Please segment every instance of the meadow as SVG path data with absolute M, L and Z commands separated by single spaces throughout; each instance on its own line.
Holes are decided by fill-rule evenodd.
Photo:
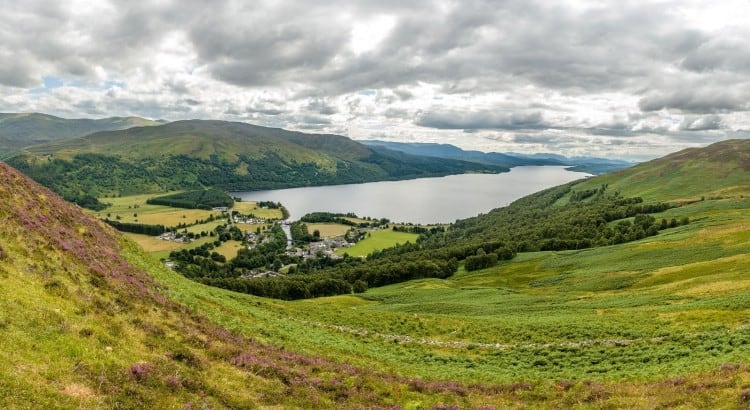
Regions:
M 425 279 L 372 289 L 359 296 L 342 296 L 292 302 L 273 301 L 184 283 L 168 274 L 157 277 L 171 287 L 180 282 L 182 302 L 189 302 L 223 324 L 272 344 L 308 352 L 327 351 L 330 357 L 428 379 L 451 379 L 465 382 L 506 383 L 522 380 L 564 380 L 615 383 L 653 381 L 692 373 L 709 372 L 724 364 L 744 362 L 750 353 L 750 244 L 745 226 L 750 226 L 750 200 L 726 200 L 701 203 L 668 211 L 664 216 L 690 214 L 698 221 L 637 242 L 580 251 L 526 253 L 488 269 L 471 272 L 461 270 L 450 279 Z M 236 317 L 225 316 L 222 308 L 238 312 Z
M 379 250 L 408 242 L 415 242 L 419 235 L 410 233 L 401 232 L 397 232 L 390 229 L 381 229 L 369 231 L 366 237 L 358 242 L 355 246 L 343 249 L 339 249 L 336 253 L 340 255 L 347 254 L 358 257 L 366 256 L 374 251 Z
M 175 208 L 161 205 L 152 205 L 145 203 L 148 199 L 158 195 L 153 194 L 145 194 L 141 195 L 134 195 L 111 198 L 109 197 L 99 198 L 100 202 L 112 204 L 104 210 L 95 212 L 91 211 L 94 215 L 102 219 L 107 218 L 128 223 L 138 223 L 150 225 L 155 225 L 159 224 L 167 226 L 175 226 L 179 224 L 194 224 L 199 220 L 206 220 L 212 215 L 215 217 L 221 217 L 221 212 L 204 210 Z M 180 191 L 175 191 L 167 194 L 173 194 Z
M 316 230 L 320 232 L 320 236 L 325 238 L 326 237 L 330 238 L 345 235 L 347 231 L 352 227 L 347 225 L 342 224 L 330 223 L 306 223 L 308 232 L 312 233 Z

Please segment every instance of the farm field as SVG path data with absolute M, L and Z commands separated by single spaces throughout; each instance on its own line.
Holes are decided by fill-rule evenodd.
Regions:
M 418 238 L 417 234 L 398 232 L 388 229 L 382 229 L 369 232 L 369 236 L 359 242 L 351 248 L 340 249 L 335 253 L 342 255 L 346 253 L 352 256 L 366 256 L 374 251 L 394 246 L 398 244 L 402 244 L 410 241 L 413 242 Z
M 351 227 L 347 225 L 342 224 L 328 223 L 307 223 L 307 227 L 308 231 L 312 234 L 315 230 L 319 231 L 321 237 L 326 237 L 330 238 L 332 237 L 343 236 Z
M 156 259 L 167 259 L 172 251 L 184 249 L 191 249 L 213 241 L 216 239 L 212 237 L 206 237 L 197 239 L 189 243 L 181 243 L 162 240 L 152 236 L 130 233 L 123 233 L 123 235 L 129 238 L 139 245 L 144 251 L 148 253 Z
M 100 202 L 113 204 L 111 206 L 101 211 L 88 211 L 101 219 L 108 218 L 114 221 L 119 216 L 119 221 L 126 223 L 138 223 L 152 225 L 156 225 L 175 226 L 179 224 L 193 224 L 198 220 L 205 220 L 211 216 L 217 217 L 222 216 L 220 212 L 204 210 L 175 208 L 159 205 L 152 205 L 145 203 L 148 199 L 162 194 L 144 194 L 111 198 L 100 198 Z M 177 192 L 171 192 L 167 194 L 172 194 Z
M 235 201 L 233 208 L 233 210 L 237 211 L 244 215 L 253 214 L 258 218 L 271 219 L 282 219 L 282 213 L 280 209 L 276 209 L 262 208 L 257 205 L 257 202 L 249 201 Z
M 237 251 L 242 248 L 242 243 L 239 241 L 230 240 L 222 243 L 221 245 L 213 250 L 223 256 L 228 260 L 229 260 L 237 256 Z

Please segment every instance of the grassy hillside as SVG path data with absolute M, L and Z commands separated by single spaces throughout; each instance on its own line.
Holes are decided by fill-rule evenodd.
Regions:
M 508 168 L 460 161 L 413 156 L 393 151 L 368 148 L 345 137 L 333 135 L 311 135 L 232 122 L 191 120 L 175 122 L 155 127 L 137 127 L 126 130 L 96 133 L 84 137 L 29 148 L 25 154 L 9 159 L 10 163 L 37 181 L 61 194 L 68 199 L 87 206 L 93 197 L 214 187 L 226 190 L 252 190 L 413 178 L 471 172 L 503 172 Z
M 287 343 L 269 344 L 285 334 L 282 312 L 262 300 L 244 297 L 256 318 L 243 308 L 234 313 L 237 301 L 230 292 L 211 290 L 176 276 L 107 227 L 0 162 L 0 337 L 4 341 L 0 354 L 0 408 L 248 408 L 278 406 L 286 408 L 387 407 L 400 403 L 480 405 L 488 401 L 484 388 L 447 383 L 434 383 L 334 361 L 324 355 L 312 355 L 285 348 Z M 214 295 L 221 299 L 218 304 L 202 305 Z
M 172 273 L 133 244 L 8 167 L 0 163 L 0 338 L 0 406 L 10 408 L 179 408 L 185 406 L 223 408 L 370 408 L 398 406 L 402 408 L 581 408 L 744 408 L 750 401 L 750 200 L 732 179 L 716 179 L 705 192 L 695 188 L 693 195 L 706 199 L 653 214 L 659 219 L 689 218 L 691 223 L 662 230 L 656 235 L 626 243 L 581 250 L 526 252 L 484 270 L 460 271 L 449 279 L 424 279 L 372 289 L 363 294 L 289 302 L 259 298 L 204 286 Z M 604 178 L 576 184 L 548 205 L 561 208 L 581 186 L 600 187 Z M 661 184 L 667 194 L 648 201 L 668 200 L 674 190 L 667 177 L 641 186 Z M 700 169 L 712 163 L 695 159 L 698 152 L 683 159 Z M 722 199 L 709 196 L 716 189 L 723 191 Z M 607 178 L 611 190 L 619 181 Z M 592 196 L 577 203 L 596 201 Z
M 91 119 L 65 119 L 45 114 L 33 113 L 0 113 L 0 159 L 13 152 L 21 150 L 32 145 L 42 144 L 54 141 L 81 137 L 94 132 L 125 129 L 138 126 L 151 126 L 161 124 L 158 122 L 136 117 L 115 117 L 95 120 Z
M 664 232 L 658 236 L 631 243 L 581 251 L 524 253 L 516 259 L 482 271 L 460 272 L 447 280 L 427 279 L 373 289 L 360 296 L 343 296 L 293 302 L 272 301 L 203 288 L 160 273 L 157 277 L 169 285 L 176 297 L 195 306 L 214 320 L 239 331 L 252 333 L 266 342 L 309 353 L 322 351 L 347 362 L 401 374 L 456 381 L 461 385 L 478 383 L 495 387 L 497 395 L 487 394 L 486 403 L 502 408 L 512 407 L 571 408 L 733 408 L 745 405 L 750 387 L 749 348 L 750 279 L 748 233 L 736 226 L 750 226 L 750 204 L 737 200 L 716 200 L 667 211 L 666 216 L 692 215 L 696 222 Z M 461 395 L 459 387 L 452 392 Z
M 750 140 L 727 140 L 716 143 L 704 148 L 691 148 L 623 170 L 587 181 L 576 188 L 581 190 L 595 188 L 602 184 L 609 184 L 609 188 L 620 192 L 626 196 L 640 196 L 647 200 L 675 201 L 700 199 L 700 197 L 750 195 Z

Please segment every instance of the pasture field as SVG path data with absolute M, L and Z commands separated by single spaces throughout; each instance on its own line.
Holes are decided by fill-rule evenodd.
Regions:
M 235 201 L 233 209 L 237 211 L 244 215 L 253 214 L 258 218 L 271 219 L 281 219 L 283 215 L 280 209 L 274 209 L 262 208 L 257 205 L 257 202 L 249 201 Z
M 103 211 L 87 211 L 102 219 L 107 218 L 115 221 L 119 215 L 119 221 L 126 223 L 138 223 L 152 225 L 156 225 L 175 226 L 179 224 L 193 224 L 199 220 L 206 220 L 211 214 L 215 217 L 220 217 L 222 213 L 213 211 L 192 209 L 187 209 L 177 208 L 159 205 L 152 205 L 145 203 L 148 199 L 163 194 L 144 194 L 140 195 L 136 195 L 113 198 L 99 198 L 100 202 L 112 204 Z M 177 193 L 175 192 L 170 192 L 164 195 Z
M 238 250 L 242 248 L 242 242 L 238 241 L 231 240 L 222 243 L 219 247 L 215 248 L 212 252 L 214 251 L 226 257 L 227 261 L 237 256 Z
M 307 223 L 307 228 L 309 233 L 312 234 L 316 230 L 320 231 L 320 237 L 326 237 L 330 238 L 339 236 L 343 236 L 351 227 L 343 224 L 327 223 Z
M 396 373 L 440 380 L 457 380 L 467 383 L 503 383 L 569 380 L 572 384 L 593 381 L 609 386 L 629 386 L 633 395 L 665 378 L 714 374 L 718 367 L 740 369 L 750 352 L 750 200 L 725 200 L 703 202 L 665 212 L 664 217 L 690 215 L 694 222 L 633 243 L 579 251 L 526 253 L 488 269 L 471 272 L 461 270 L 448 280 L 425 279 L 373 289 L 359 296 L 344 296 L 287 302 L 257 298 L 190 283 L 169 272 L 156 275 L 172 289 L 181 289 L 176 296 L 225 325 L 269 343 L 304 352 L 326 352 L 332 358 Z M 746 385 L 750 380 L 746 375 L 727 384 L 727 389 Z M 617 395 L 619 405 L 631 402 Z
M 139 245 L 144 251 L 152 256 L 157 260 L 162 259 L 167 259 L 172 251 L 184 249 L 191 249 L 213 241 L 215 240 L 215 237 L 205 237 L 197 239 L 189 243 L 181 243 L 162 240 L 152 236 L 130 233 L 123 233 L 123 235 L 129 238 Z
M 383 249 L 408 242 L 414 242 L 418 238 L 417 234 L 398 232 L 388 229 L 370 231 L 368 237 L 360 241 L 354 246 L 350 248 L 339 249 L 336 253 L 342 255 L 347 252 L 350 256 L 366 256 L 374 251 Z

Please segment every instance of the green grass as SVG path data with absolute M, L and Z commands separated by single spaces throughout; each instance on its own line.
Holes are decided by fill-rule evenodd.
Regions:
M 346 233 L 351 227 L 347 225 L 342 224 L 328 223 L 307 223 L 307 228 L 309 233 L 312 234 L 316 230 L 320 231 L 320 236 L 326 238 L 326 237 L 330 238 L 345 235 Z
M 338 249 L 337 254 L 343 255 L 345 252 L 351 256 L 366 256 L 374 251 L 383 249 L 408 242 L 414 242 L 418 238 L 417 234 L 406 233 L 402 232 L 397 232 L 390 229 L 382 229 L 369 232 L 367 237 L 359 242 L 354 246 L 350 248 Z
M 158 276 L 172 288 L 179 288 L 184 302 L 201 300 L 194 308 L 211 313 L 214 319 L 273 344 L 305 352 L 325 352 L 329 357 L 418 377 L 476 382 L 507 383 L 519 380 L 598 380 L 604 382 L 649 381 L 708 371 L 724 363 L 745 362 L 750 350 L 750 280 L 750 247 L 747 230 L 736 228 L 750 224 L 747 201 L 713 201 L 672 210 L 667 213 L 696 215 L 696 222 L 635 243 L 578 251 L 527 253 L 489 269 L 471 272 L 461 271 L 448 280 L 426 279 L 373 289 L 360 296 L 344 296 L 292 302 L 273 301 L 175 282 L 174 278 Z
M 750 142 L 746 140 L 730 140 L 717 143 L 701 149 L 689 149 L 623 170 L 590 179 L 577 186 L 576 190 L 597 188 L 603 184 L 609 184 L 608 191 L 620 191 L 626 197 L 642 196 L 646 201 L 663 201 L 696 200 L 702 197 L 750 195 L 750 182 L 748 175 L 750 160 Z
M 107 218 L 114 220 L 119 216 L 121 222 L 146 224 L 153 225 L 161 224 L 167 226 L 175 226 L 179 224 L 194 224 L 198 220 L 206 220 L 209 216 L 220 217 L 221 212 L 193 209 L 187 209 L 177 208 L 159 205 L 152 205 L 145 203 L 148 199 L 160 194 L 142 194 L 110 198 L 106 197 L 98 199 L 102 202 L 112 204 L 103 211 L 87 211 L 102 219 Z
M 214 251 L 226 257 L 227 261 L 237 256 L 238 250 L 242 248 L 242 242 L 238 241 L 231 240 L 222 243 L 219 247 L 215 248 L 212 252 Z
M 261 208 L 257 204 L 257 202 L 251 201 L 241 201 L 239 202 L 235 202 L 233 209 L 239 212 L 244 215 L 254 214 L 257 218 L 272 219 L 281 219 L 283 215 L 280 209 Z

